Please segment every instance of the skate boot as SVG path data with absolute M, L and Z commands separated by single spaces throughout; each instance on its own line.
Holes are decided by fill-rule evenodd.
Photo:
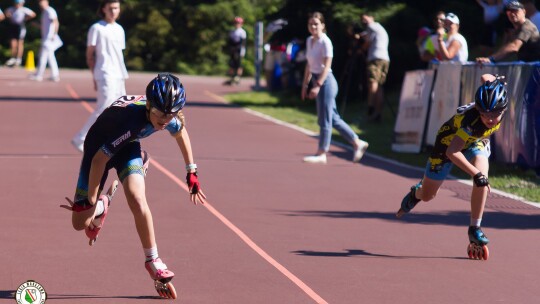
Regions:
M 108 190 L 106 194 L 100 195 L 99 200 L 103 201 L 104 210 L 102 214 L 91 221 L 90 225 L 84 230 L 86 234 L 89 239 L 89 245 L 92 246 L 97 240 L 97 238 L 106 218 L 110 204 L 118 186 L 118 181 L 115 180 L 112 184 Z M 94 222 L 95 219 L 99 219 L 99 225 L 95 225 Z
M 470 226 L 468 230 L 468 234 L 470 242 L 467 249 L 468 257 L 471 259 L 484 260 L 488 260 L 489 256 L 489 251 L 487 245 L 489 242 L 489 240 L 483 232 L 480 227 L 476 226 Z
M 168 299 L 176 299 L 177 295 L 176 291 L 173 285 L 170 281 L 173 279 L 174 275 L 173 271 L 168 270 L 166 265 L 162 262 L 160 258 L 158 258 L 145 262 L 145 267 L 151 277 L 154 281 L 154 286 L 160 297 Z
M 405 213 L 409 213 L 421 200 L 416 198 L 415 194 L 417 190 L 422 186 L 421 182 L 417 184 L 412 186 L 410 191 L 403 199 L 400 208 L 396 214 L 397 219 L 398 218 L 402 217 Z
M 144 177 L 146 177 L 148 171 L 150 159 L 149 153 L 147 151 L 143 150 L 141 152 L 143 163 L 143 169 Z

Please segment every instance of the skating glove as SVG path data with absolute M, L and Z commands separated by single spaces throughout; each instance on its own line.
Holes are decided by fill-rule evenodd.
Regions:
M 477 187 L 485 187 L 489 185 L 489 183 L 488 179 L 485 175 L 480 172 L 473 177 L 474 182 Z
M 197 174 L 195 171 L 194 173 L 188 172 L 186 178 L 186 182 L 188 186 L 188 188 L 191 194 L 195 194 L 199 193 L 200 187 L 200 185 L 198 179 Z

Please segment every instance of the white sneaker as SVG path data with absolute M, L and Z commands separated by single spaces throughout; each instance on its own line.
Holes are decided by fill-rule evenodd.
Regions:
M 29 74 L 29 79 L 32 80 L 40 82 L 43 80 L 42 76 L 34 75 L 36 74 L 31 74 L 30 76 Z
M 10 59 L 6 61 L 5 65 L 9 67 L 13 67 L 14 66 L 16 62 L 16 58 L 10 58 Z
M 15 62 L 15 66 L 21 66 L 22 62 L 22 59 L 21 58 L 17 58 Z
M 317 155 L 307 156 L 303 158 L 303 161 L 309 163 L 317 163 L 326 164 L 327 162 L 326 154 L 320 154 L 322 155 Z
M 55 82 L 59 82 L 60 80 L 59 76 L 50 76 L 52 77 L 48 78 L 48 80 Z
M 79 143 L 79 141 L 75 139 L 72 139 L 71 142 L 74 147 L 79 151 L 82 153 L 84 152 L 84 142 Z
M 360 161 L 367 149 L 369 145 L 369 143 L 365 141 L 359 139 L 360 142 L 359 143 L 357 148 L 355 149 L 352 162 L 356 162 L 355 163 Z

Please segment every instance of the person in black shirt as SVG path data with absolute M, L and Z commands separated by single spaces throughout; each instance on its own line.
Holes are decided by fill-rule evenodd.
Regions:
M 481 63 L 492 63 L 504 60 L 505 57 L 513 53 L 517 53 L 518 60 L 527 62 L 538 61 L 540 60 L 540 36 L 538 28 L 528 19 L 525 16 L 525 10 L 523 4 L 517 1 L 512 1 L 506 5 L 505 10 L 508 19 L 512 24 L 514 29 L 511 34 L 510 41 L 500 47 L 495 53 L 488 57 L 480 57 L 476 58 L 476 62 Z

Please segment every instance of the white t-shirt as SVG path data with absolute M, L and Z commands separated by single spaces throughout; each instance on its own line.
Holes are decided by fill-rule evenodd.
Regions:
M 58 17 L 56 12 L 52 7 L 48 7 L 48 8 L 42 11 L 41 20 L 41 31 L 42 39 L 49 39 L 54 37 L 56 33 L 55 32 L 55 27 L 53 23 L 53 21 L 57 19 Z
M 247 36 L 247 35 L 246 31 L 242 28 L 237 28 L 231 31 L 230 30 L 229 36 L 231 40 L 235 43 L 239 43 L 242 40 L 246 40 Z
M 457 61 L 463 63 L 467 62 L 468 58 L 468 46 L 465 38 L 461 34 L 457 33 L 448 38 L 448 40 L 444 42 L 447 48 L 448 48 L 451 43 L 455 40 L 459 42 L 461 46 L 454 58 L 451 58 L 450 61 Z
M 247 39 L 247 35 L 246 31 L 242 28 L 237 28 L 229 32 L 229 38 L 233 43 L 237 44 L 241 42 L 243 39 L 244 41 Z M 243 46 L 242 44 L 240 56 L 245 56 L 245 52 L 246 52 L 244 44 Z
M 389 37 L 385 29 L 380 23 L 376 22 L 371 22 L 367 27 L 366 33 L 370 42 L 370 46 L 368 50 L 367 61 L 379 60 L 383 60 L 390 61 L 388 50 L 389 41 Z
M 327 35 L 324 32 L 317 41 L 311 36 L 307 38 L 306 47 L 306 55 L 310 70 L 311 73 L 318 74 L 322 73 L 324 69 L 324 59 L 328 57 L 333 57 L 333 46 L 331 41 Z M 328 71 L 332 71 L 330 66 Z
M 34 14 L 34 12 L 30 9 L 26 7 L 21 7 L 17 8 L 13 7 L 9 7 L 6 11 L 6 14 L 11 14 L 11 23 L 12 23 L 23 26 L 24 27 L 25 20 L 25 16 Z
M 124 60 L 123 51 L 125 48 L 125 32 L 121 25 L 115 22 L 113 23 L 108 23 L 102 20 L 92 25 L 88 33 L 87 46 L 95 46 L 95 58 L 94 77 L 96 80 L 105 79 L 127 79 L 128 75 Z

